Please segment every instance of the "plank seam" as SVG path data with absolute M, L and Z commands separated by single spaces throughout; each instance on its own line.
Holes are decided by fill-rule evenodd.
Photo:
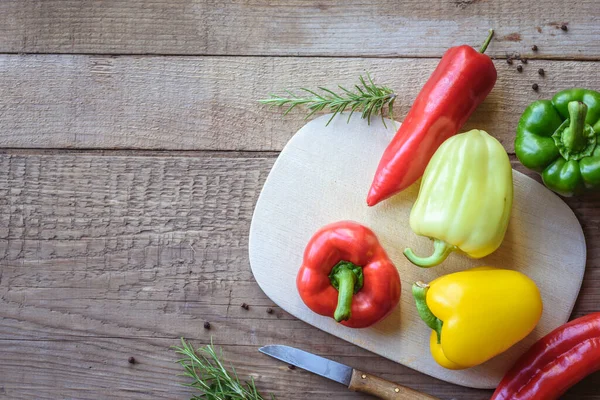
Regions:
M 0 148 L 0 155 L 31 156 L 84 155 L 103 157 L 103 156 L 128 157 L 191 157 L 202 156 L 230 158 L 275 158 L 279 156 L 281 150 L 211 150 L 207 149 L 185 150 L 155 149 L 135 149 L 81 148 L 74 149 L 60 148 L 16 148 L 10 147 Z M 506 153 L 510 156 L 515 156 L 514 151 Z
M 52 55 L 75 56 L 106 57 L 164 57 L 183 58 L 187 57 L 228 58 L 303 58 L 326 59 L 332 58 L 365 59 L 441 59 L 442 55 L 404 55 L 384 54 L 378 55 L 342 54 L 334 55 L 312 54 L 244 54 L 192 53 L 188 54 L 184 53 L 94 53 L 76 52 L 72 53 L 64 52 L 0 52 L 0 55 Z M 544 56 L 527 54 L 528 60 L 561 61 L 600 62 L 600 56 L 580 56 L 576 57 L 570 56 Z M 508 58 L 510 54 L 505 55 L 495 56 L 489 55 L 494 60 L 504 60 Z

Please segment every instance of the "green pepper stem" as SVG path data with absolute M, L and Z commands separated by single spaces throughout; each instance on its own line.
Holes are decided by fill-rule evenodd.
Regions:
M 572 152 L 577 152 L 583 149 L 586 145 L 586 139 L 584 136 L 585 121 L 588 108 L 585 103 L 577 101 L 572 101 L 567 104 L 570 120 L 570 124 L 563 134 L 563 141 L 566 147 Z
M 494 30 L 493 29 L 489 29 L 489 33 L 486 39 L 482 45 L 479 51 L 479 52 L 483 54 L 486 50 L 491 41 L 494 34 Z
M 332 270 L 329 276 L 331 284 L 338 290 L 338 303 L 334 313 L 334 319 L 338 322 L 347 320 L 351 318 L 351 308 L 353 296 L 356 292 L 362 288 L 364 280 L 363 272 L 361 267 L 347 261 L 340 261 Z
M 452 246 L 444 241 L 438 239 L 434 239 L 434 252 L 431 256 L 423 258 L 415 255 L 412 249 L 408 248 L 404 250 L 404 254 L 410 262 L 420 267 L 425 268 L 429 268 L 438 265 L 444 261 L 452 251 L 456 250 L 456 246 Z
M 413 284 L 412 289 L 413 296 L 415 300 L 418 313 L 421 318 L 430 328 L 436 332 L 437 336 L 437 343 L 440 344 L 441 342 L 441 330 L 443 325 L 443 321 L 442 321 L 433 314 L 427 305 L 426 300 L 426 296 L 429 289 L 429 285 L 420 281 Z

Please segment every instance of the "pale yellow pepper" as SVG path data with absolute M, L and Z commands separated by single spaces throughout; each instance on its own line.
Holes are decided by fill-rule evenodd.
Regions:
M 512 169 L 508 155 L 501 144 L 494 138 L 482 130 L 473 130 L 448 138 L 437 150 L 425 170 L 417 199 L 410 213 L 410 226 L 416 234 L 429 237 L 434 239 L 434 254 L 428 257 L 417 257 L 411 249 L 406 249 L 404 253 L 411 262 L 420 267 L 430 267 L 440 264 L 453 250 L 459 250 L 474 258 L 481 258 L 495 251 L 502 242 L 508 225 L 513 199 L 513 190 Z
M 534 329 L 541 317 L 543 307 L 540 293 L 534 281 L 517 271 L 487 267 L 478 267 L 437 278 L 428 285 L 420 282 L 413 285 L 413 291 L 420 317 L 433 329 L 430 339 L 431 354 L 437 363 L 448 369 L 463 369 L 478 365 L 505 351 L 524 338 Z

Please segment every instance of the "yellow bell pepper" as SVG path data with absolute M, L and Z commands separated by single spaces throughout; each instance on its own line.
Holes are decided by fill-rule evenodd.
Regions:
M 428 285 L 419 281 L 413 285 L 413 293 L 419 314 L 429 327 L 433 329 L 430 339 L 430 349 L 433 357 L 438 364 L 449 369 L 463 369 L 478 365 L 505 351 L 528 335 L 538 323 L 541 316 L 543 307 L 540 293 L 535 283 L 525 275 L 517 271 L 487 267 L 478 267 L 437 278 Z
M 512 168 L 507 154 L 502 145 L 494 138 L 482 130 L 473 130 L 448 138 L 434 154 L 424 173 L 418 197 L 411 211 L 410 218 L 410 226 L 416 234 L 429 237 L 434 239 L 434 254 L 428 257 L 417 257 L 409 247 L 403 254 L 414 264 L 421 267 L 430 267 L 440 264 L 453 250 L 459 250 L 474 258 L 481 258 L 495 251 L 502 243 L 509 221 L 513 198 Z

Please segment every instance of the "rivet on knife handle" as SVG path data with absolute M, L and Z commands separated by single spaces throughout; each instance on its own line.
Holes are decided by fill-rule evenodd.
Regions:
M 350 383 L 348 387 L 351 391 L 356 391 L 372 395 L 382 399 L 389 400 L 438 400 L 440 399 L 421 393 L 414 390 L 397 384 L 380 378 L 355 369 L 354 368 Z

